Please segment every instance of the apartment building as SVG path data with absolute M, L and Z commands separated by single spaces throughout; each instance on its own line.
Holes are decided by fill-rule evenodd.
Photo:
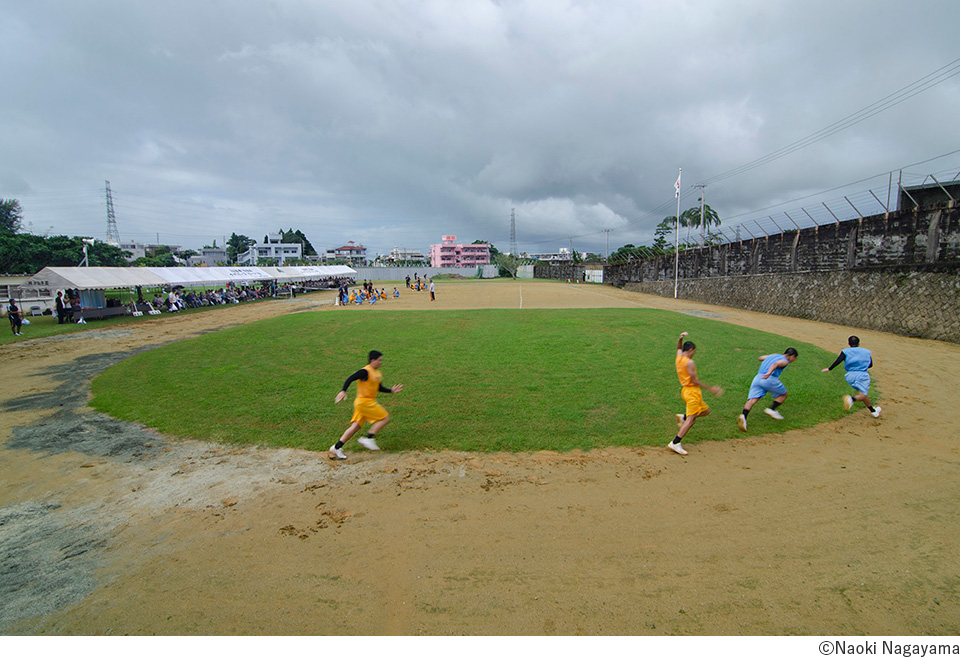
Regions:
M 472 267 L 490 263 L 490 244 L 468 244 L 456 243 L 457 235 L 443 235 L 441 244 L 430 245 L 430 266 L 435 267 Z

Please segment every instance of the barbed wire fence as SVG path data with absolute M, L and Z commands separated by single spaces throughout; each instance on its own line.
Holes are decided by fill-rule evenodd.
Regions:
M 917 204 L 907 189 L 927 185 L 942 185 L 960 180 L 960 170 L 952 169 L 919 175 L 911 174 L 902 170 L 889 173 L 885 186 L 873 187 L 785 209 L 780 209 L 764 215 L 756 211 L 737 215 L 725 220 L 737 219 L 748 215 L 753 216 L 734 225 L 709 226 L 701 237 L 699 227 L 690 227 L 696 230 L 695 242 L 682 238 L 678 247 L 681 253 L 712 245 L 720 245 L 773 236 L 789 232 L 862 218 L 892 213 L 898 210 L 902 194 L 908 206 Z M 659 242 L 653 240 L 626 250 L 622 248 L 608 257 L 608 264 L 616 264 L 634 260 L 651 258 L 674 253 L 675 246 L 672 232 Z M 835 190 L 846 188 L 857 184 L 848 184 Z M 945 188 L 944 193 L 951 195 Z

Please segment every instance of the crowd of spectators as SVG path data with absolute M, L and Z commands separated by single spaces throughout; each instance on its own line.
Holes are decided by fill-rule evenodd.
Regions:
M 161 311 L 176 312 L 185 309 L 192 309 L 212 306 L 232 304 L 275 297 L 279 294 L 289 293 L 294 295 L 298 292 L 332 289 L 356 283 L 353 278 L 329 278 L 331 279 L 305 281 L 279 285 L 273 281 L 259 286 L 238 286 L 231 283 L 224 287 L 201 291 L 187 290 L 182 287 L 175 287 L 165 294 L 158 292 L 151 301 L 153 308 Z M 138 302 L 144 302 L 142 293 L 138 290 Z

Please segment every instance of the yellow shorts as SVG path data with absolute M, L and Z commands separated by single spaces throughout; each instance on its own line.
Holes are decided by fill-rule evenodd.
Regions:
M 367 422 L 372 423 L 386 418 L 388 414 L 384 407 L 372 399 L 355 399 L 354 404 L 354 412 L 350 423 L 357 422 L 362 425 Z
M 686 416 L 698 416 L 710 410 L 704 402 L 702 398 L 702 393 L 700 388 L 695 386 L 690 386 L 681 388 L 681 397 L 686 405 Z

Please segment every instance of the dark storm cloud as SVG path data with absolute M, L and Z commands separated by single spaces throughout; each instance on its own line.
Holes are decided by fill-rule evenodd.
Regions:
M 952 32 L 960 7 L 949 1 L 879 8 L 873 3 L 670 2 L 408 2 L 83 2 L 13 2 L 0 29 L 0 52 L 5 82 L 0 197 L 18 197 L 36 231 L 103 236 L 103 180 L 111 179 L 122 237 L 198 246 L 234 232 L 256 237 L 279 228 L 301 228 L 318 248 L 354 240 L 382 253 L 397 245 L 425 249 L 443 234 L 491 241 L 506 250 L 511 210 L 516 209 L 519 248 L 533 252 L 568 246 L 602 252 L 610 228 L 611 246 L 648 241 L 657 222 L 674 213 L 672 188 L 679 166 L 684 168 L 684 208 L 696 204 L 697 190 L 687 187 L 776 151 L 839 120 L 958 58 Z M 829 189 L 954 150 L 948 129 L 960 90 L 955 77 L 801 151 L 707 186 L 706 199 L 724 219 Z M 956 159 L 930 168 L 951 168 Z

